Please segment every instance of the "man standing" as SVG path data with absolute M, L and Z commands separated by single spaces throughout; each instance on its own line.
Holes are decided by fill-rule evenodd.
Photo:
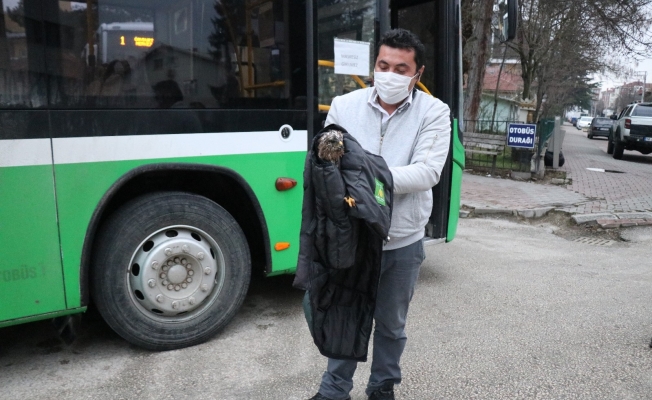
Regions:
M 378 46 L 374 70 L 374 87 L 356 91 L 334 98 L 325 125 L 334 123 L 342 126 L 355 137 L 363 148 L 384 158 L 390 168 L 394 183 L 394 205 L 388 242 L 383 249 L 380 278 L 374 315 L 375 323 L 372 366 L 366 392 L 370 400 L 394 399 L 393 386 L 401 382 L 400 358 L 407 340 L 404 330 L 409 305 L 425 254 L 422 241 L 432 208 L 432 187 L 438 183 L 448 154 L 450 135 L 450 110 L 443 102 L 414 88 L 424 70 L 425 48 L 416 35 L 404 29 L 394 29 L 383 35 Z M 353 376 L 357 366 L 356 361 L 329 359 L 326 371 L 323 375 L 319 391 L 311 400 L 339 400 L 350 399 L 349 394 L 353 386 Z

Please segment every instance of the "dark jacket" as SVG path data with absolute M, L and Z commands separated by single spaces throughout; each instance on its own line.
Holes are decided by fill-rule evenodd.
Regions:
M 387 238 L 391 217 L 393 190 L 392 176 L 383 158 L 365 151 L 354 138 L 342 128 L 333 124 L 325 128 L 315 136 L 312 147 L 307 156 L 304 173 L 304 193 L 299 256 L 294 286 L 308 291 L 309 304 L 307 318 L 315 344 L 323 355 L 333 358 L 366 361 L 369 340 L 372 329 L 377 289 L 380 273 L 383 243 Z M 345 151 L 339 166 L 319 160 L 316 149 L 320 134 L 329 129 L 343 130 Z M 355 199 L 355 206 L 351 207 L 343 200 L 347 195 Z

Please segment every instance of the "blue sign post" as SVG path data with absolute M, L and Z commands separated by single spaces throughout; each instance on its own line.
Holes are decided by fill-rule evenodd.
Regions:
M 509 147 L 522 148 L 533 149 L 534 147 L 536 132 L 536 124 L 509 124 L 508 128 L 507 137 L 507 144 Z

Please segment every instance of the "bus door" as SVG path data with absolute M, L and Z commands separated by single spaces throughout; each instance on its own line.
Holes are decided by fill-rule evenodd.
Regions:
M 459 114 L 461 86 L 459 65 L 460 45 L 458 33 L 459 0 L 419 1 L 360 0 L 343 3 L 331 0 L 320 0 L 315 3 L 316 25 L 316 56 L 318 60 L 317 93 L 319 115 L 315 120 L 315 131 L 321 128 L 334 97 L 370 85 L 377 39 L 390 28 L 405 28 L 417 34 L 426 46 L 425 71 L 421 81 L 423 85 L 422 90 L 427 90 L 451 107 L 451 123 L 453 134 L 457 134 L 457 121 Z M 458 216 L 464 151 L 458 139 L 451 141 L 451 152 L 439 183 L 433 190 L 434 205 L 430 220 L 426 228 L 426 234 L 433 243 L 453 240 Z M 359 55 L 369 55 L 369 61 L 347 71 L 334 71 L 335 46 L 343 43 Z M 453 150 L 457 156 L 452 157 Z
M 454 238 L 459 214 L 461 183 L 464 160 L 464 152 L 458 136 L 457 122 L 461 115 L 461 78 L 459 28 L 459 0 L 431 1 L 408 0 L 398 1 L 394 0 L 390 2 L 391 14 L 391 27 L 408 29 L 418 35 L 426 48 L 425 69 L 421 81 L 430 92 L 449 106 L 451 113 L 451 142 L 448 159 L 442 172 L 440 181 L 433 189 L 433 209 L 425 234 L 434 243 L 442 241 L 450 241 Z

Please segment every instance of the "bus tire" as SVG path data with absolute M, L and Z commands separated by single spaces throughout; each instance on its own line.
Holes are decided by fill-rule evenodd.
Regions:
M 202 196 L 181 192 L 156 192 L 136 198 L 119 208 L 108 220 L 97 237 L 93 260 L 91 283 L 91 294 L 99 311 L 109 326 L 130 343 L 152 350 L 171 350 L 199 344 L 209 339 L 230 322 L 243 302 L 251 277 L 251 259 L 244 233 L 234 218 L 221 206 Z

